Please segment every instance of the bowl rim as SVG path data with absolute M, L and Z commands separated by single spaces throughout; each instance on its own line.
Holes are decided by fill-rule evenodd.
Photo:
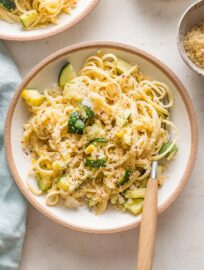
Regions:
M 26 198 L 33 206 L 47 217 L 59 224 L 72 229 L 79 231 L 93 233 L 112 233 L 124 231 L 137 227 L 140 223 L 141 219 L 131 224 L 110 229 L 92 229 L 88 227 L 80 226 L 66 223 L 51 212 L 47 210 L 32 196 L 30 192 L 25 186 L 19 175 L 12 155 L 11 138 L 11 129 L 13 114 L 22 90 L 30 81 L 37 74 L 48 64 L 67 54 L 82 50 L 93 48 L 99 49 L 105 48 L 116 49 L 116 50 L 128 52 L 143 58 L 161 70 L 175 86 L 182 98 L 187 110 L 190 122 L 191 134 L 191 151 L 187 165 L 182 177 L 176 189 L 171 195 L 158 209 L 159 214 L 168 208 L 174 201 L 186 185 L 191 174 L 196 160 L 198 141 L 198 128 L 196 114 L 194 110 L 192 102 L 184 86 L 177 77 L 168 67 L 155 57 L 144 51 L 135 47 L 125 44 L 116 42 L 102 41 L 98 41 L 94 42 L 89 42 L 81 43 L 67 47 L 56 52 L 47 57 L 38 64 L 31 70 L 18 87 L 13 98 L 12 99 L 7 113 L 4 134 L 4 142 L 8 164 L 12 175 L 17 185 Z
M 195 63 L 193 63 L 189 57 L 188 57 L 182 44 L 183 44 L 183 40 L 181 38 L 181 27 L 184 20 L 188 15 L 189 13 L 195 6 L 204 5 L 204 0 L 199 0 L 194 3 L 193 3 L 185 10 L 180 19 L 178 23 L 177 30 L 177 46 L 181 57 L 186 65 L 192 70 L 196 73 L 201 76 L 204 76 L 204 68 L 202 73 L 202 71 L 200 71 L 199 66 L 197 70 L 196 66 L 197 67 Z
M 40 34 L 35 36 L 32 36 L 22 37 L 18 35 L 8 34 L 4 34 L 0 33 L 0 39 L 4 40 L 21 41 L 30 41 L 39 40 L 43 39 L 48 38 L 64 31 L 70 28 L 81 21 L 84 18 L 95 8 L 98 3 L 99 5 L 100 0 L 91 0 L 91 1 L 87 7 L 83 9 L 81 13 L 76 16 L 73 20 L 67 23 L 63 26 L 62 26 L 58 29 L 54 29 L 45 33 Z

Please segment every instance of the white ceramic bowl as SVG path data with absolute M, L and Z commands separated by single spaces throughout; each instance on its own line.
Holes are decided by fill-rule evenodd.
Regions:
M 10 24 L 1 20 L 0 21 L 0 39 L 8 40 L 23 41 L 37 40 L 49 37 L 61 32 L 71 27 L 83 19 L 94 8 L 100 0 L 79 0 L 77 7 L 73 9 L 71 15 L 63 14 L 60 16 L 59 20 L 59 24 L 56 25 L 52 24 L 49 25 L 45 28 L 27 31 L 23 30 L 22 26 L 19 24 Z
M 79 230 L 88 232 L 103 233 L 110 233 L 129 229 L 137 226 L 140 222 L 141 216 L 135 217 L 127 213 L 122 213 L 113 209 L 110 209 L 99 217 L 91 212 L 85 207 L 75 210 L 70 210 L 61 206 L 49 207 L 45 205 L 44 196 L 35 196 L 26 188 L 25 181 L 27 173 L 31 166 L 21 147 L 21 140 L 23 129 L 23 124 L 28 120 L 29 116 L 26 106 L 20 97 L 21 91 L 26 87 L 36 88 L 41 91 L 57 82 L 58 73 L 63 63 L 67 61 L 71 62 L 76 71 L 80 70 L 85 60 L 91 55 L 96 53 L 97 49 L 101 49 L 105 52 L 113 53 L 131 62 L 140 64 L 143 72 L 151 77 L 166 83 L 171 87 L 175 98 L 175 104 L 172 113 L 172 120 L 177 125 L 179 134 L 178 144 L 179 150 L 176 161 L 170 163 L 168 167 L 168 178 L 163 187 L 159 190 L 158 207 L 160 212 L 164 211 L 175 199 L 186 184 L 194 165 L 197 149 L 197 139 L 198 133 L 195 113 L 193 109 L 191 101 L 184 87 L 175 75 L 163 64 L 159 60 L 144 52 L 133 47 L 122 44 L 107 42 L 93 42 L 72 46 L 59 51 L 48 57 L 35 67 L 26 77 L 18 88 L 14 97 L 11 102 L 7 117 L 5 131 L 5 144 L 8 162 L 13 176 L 20 189 L 34 207 L 53 220 L 65 226 Z
M 187 55 L 183 45 L 183 42 L 184 38 L 189 31 L 196 25 L 201 24 L 199 23 L 204 22 L 204 0 L 201 0 L 197 2 L 192 4 L 184 13 L 179 22 L 178 27 L 177 42 L 179 51 L 182 58 L 187 65 L 194 71 L 200 75 L 204 76 L 204 68 L 199 67 L 193 62 L 191 60 Z

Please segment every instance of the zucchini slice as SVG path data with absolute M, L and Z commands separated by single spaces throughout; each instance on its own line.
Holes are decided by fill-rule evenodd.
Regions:
M 120 75 L 127 71 L 131 68 L 131 65 L 127 62 L 122 59 L 118 58 L 118 61 L 116 67 L 117 73 Z
M 146 188 L 136 188 L 132 190 L 130 190 L 130 189 L 125 192 L 125 197 L 129 199 L 142 199 L 140 198 L 144 199 L 146 190 Z
M 108 143 L 108 139 L 104 138 L 97 138 L 90 140 L 88 144 L 88 145 L 100 143 Z
M 76 77 L 76 74 L 74 70 L 72 65 L 69 62 L 65 64 L 61 69 L 59 74 L 58 81 L 59 86 L 63 88 L 63 87 L 73 79 Z
M 49 179 L 38 178 L 37 181 L 38 186 L 41 191 L 45 192 L 52 187 L 52 181 Z
M 178 151 L 178 147 L 174 144 L 172 148 L 170 148 L 172 149 L 168 151 L 164 158 L 166 158 L 168 160 L 174 159 L 173 158 L 176 154 Z M 168 141 L 167 143 L 163 144 L 163 145 L 160 150 L 159 153 L 159 154 L 163 154 L 165 152 L 171 147 L 172 143 L 172 141 Z
M 15 1 L 9 0 L 0 0 L 0 6 L 1 6 L 7 10 L 10 11 L 14 10 L 16 7 L 15 3 L 13 2 Z
M 20 21 L 23 27 L 26 28 L 27 28 L 37 19 L 38 15 L 37 11 L 35 10 L 31 10 L 25 13 L 20 16 Z
M 68 180 L 66 176 L 62 176 L 58 181 L 57 183 L 57 187 L 60 189 L 64 190 L 65 191 L 69 191 L 69 185 L 70 187 Z
M 33 89 L 25 89 L 23 90 L 21 95 L 24 100 L 25 100 L 26 104 L 32 107 L 39 106 L 44 102 L 46 98 L 45 97 L 44 95 L 40 94 L 37 90 Z
M 142 199 L 133 199 L 131 203 L 127 201 L 124 205 L 125 209 L 131 213 L 136 216 L 137 215 L 141 213 L 143 209 L 144 200 Z
M 91 208 L 97 205 L 98 202 L 92 199 L 89 199 L 87 202 L 88 207 Z

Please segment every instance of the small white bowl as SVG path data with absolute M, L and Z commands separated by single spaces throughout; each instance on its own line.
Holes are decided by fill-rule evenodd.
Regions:
M 204 76 L 204 68 L 199 67 L 193 62 L 191 60 L 187 55 L 187 54 L 184 48 L 183 43 L 184 38 L 189 31 L 196 25 L 202 22 L 204 22 L 204 0 L 201 0 L 191 5 L 184 13 L 179 22 L 178 27 L 177 42 L 179 51 L 182 58 L 187 65 L 194 71 L 200 75 Z
M 71 15 L 64 14 L 60 15 L 59 20 L 59 24 L 55 25 L 56 24 L 51 24 L 44 28 L 27 31 L 23 29 L 21 25 L 19 23 L 13 24 L 8 23 L 1 20 L 0 21 L 0 39 L 8 40 L 21 41 L 28 41 L 37 40 L 49 37 L 61 32 L 70 28 L 80 21 L 91 12 L 94 7 L 98 4 L 100 0 L 79 0 L 77 7 L 73 9 Z
M 50 207 L 46 206 L 44 196 L 34 196 L 27 188 L 25 182 L 28 172 L 31 168 L 30 162 L 23 151 L 21 145 L 21 141 L 23 130 L 23 125 L 27 122 L 30 115 L 25 104 L 20 96 L 22 90 L 26 87 L 36 88 L 40 91 L 51 86 L 57 82 L 59 71 L 64 62 L 70 61 L 77 72 L 81 69 L 84 62 L 88 57 L 95 54 L 99 48 L 105 53 L 113 53 L 122 58 L 133 63 L 138 63 L 145 74 L 157 80 L 167 83 L 172 89 L 175 100 L 175 104 L 172 110 L 172 121 L 177 125 L 179 136 L 178 143 L 179 149 L 177 157 L 175 161 L 168 164 L 168 177 L 165 183 L 159 191 L 158 202 L 158 209 L 159 213 L 163 212 L 175 199 L 179 194 L 186 184 L 193 168 L 196 156 L 198 131 L 195 113 L 189 96 L 184 87 L 173 72 L 157 59 L 143 51 L 123 44 L 108 42 L 90 42 L 72 46 L 59 51 L 48 57 L 35 67 L 25 78 L 18 88 L 14 97 L 11 102 L 7 116 L 5 130 L 5 145 L 8 163 L 13 176 L 19 188 L 34 207 L 51 219 L 67 227 L 86 232 L 103 233 L 111 233 L 126 230 L 138 226 L 141 220 L 141 215 L 135 217 L 127 213 L 122 213 L 111 208 L 100 216 L 90 212 L 86 207 L 82 207 L 76 210 L 67 209 L 61 206 Z

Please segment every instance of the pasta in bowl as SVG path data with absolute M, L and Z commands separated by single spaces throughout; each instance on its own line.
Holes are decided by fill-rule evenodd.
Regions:
M 160 186 L 158 206 L 160 211 L 164 210 L 178 194 L 188 177 L 193 165 L 196 149 L 196 122 L 188 120 L 191 113 L 183 100 L 185 90 L 175 83 L 170 74 L 166 75 L 160 67 L 157 69 L 158 62 L 155 62 L 144 53 L 135 49 L 115 44 L 89 44 L 66 49 L 53 56 L 36 68 L 31 76 L 21 85 L 15 100 L 16 106 L 12 113 L 12 124 L 6 135 L 6 143 L 7 155 L 11 146 L 13 156 L 8 158 L 10 167 L 19 186 L 34 205 L 48 216 L 64 225 L 85 231 L 108 232 L 128 229 L 139 224 L 145 193 L 145 189 L 153 160 L 161 160 L 159 170 L 159 180 Z M 175 117 L 175 110 L 179 110 L 180 120 Z M 23 162 L 26 164 L 23 169 L 19 168 Z M 13 168 L 14 164 L 18 168 L 18 172 Z M 10 109 L 7 120 L 11 116 Z M 176 154 L 178 144 L 180 150 Z M 13 123 L 18 122 L 18 127 Z M 22 138 L 22 126 L 24 127 Z M 182 132 L 182 140 L 179 139 Z M 44 78 L 48 79 L 47 83 Z
M 78 22 L 84 17 L 95 7 L 99 0 L 31 0 L 0 0 L 0 38 L 8 40 L 17 40 L 21 41 L 41 39 L 47 37 L 51 36 L 65 30 L 69 28 Z
M 63 13 L 70 14 L 73 8 L 76 8 L 77 4 L 77 0 L 53 0 L 49 1 L 43 0 L 14 0 L 16 1 L 8 0 L 0 0 L 0 19 L 4 20 L 9 23 L 20 23 L 24 30 L 30 30 L 32 29 L 46 27 L 48 24 L 53 23 L 55 24 L 58 23 L 58 17 Z
M 90 56 L 77 76 L 70 62 L 63 66 L 59 75 L 59 85 L 45 91 L 41 95 L 37 90 L 29 89 L 23 90 L 22 96 L 33 114 L 29 122 L 24 125 L 23 148 L 32 156 L 33 169 L 38 185 L 38 190 L 29 187 L 36 194 L 47 192 L 46 201 L 47 205 L 53 206 L 61 200 L 66 207 L 73 208 L 78 207 L 82 204 L 86 204 L 98 214 L 104 213 L 109 203 L 124 211 L 129 211 L 135 215 L 141 214 L 146 185 L 150 174 L 152 161 L 163 158 L 172 159 L 177 152 L 177 148 L 175 144 L 176 138 L 172 141 L 169 140 L 169 132 L 163 128 L 162 123 L 170 126 L 177 132 L 175 125 L 169 121 L 170 114 L 168 110 L 173 104 L 173 96 L 169 87 L 163 83 L 145 78 L 137 64 L 131 64 L 113 54 L 104 54 L 99 51 L 97 55 Z M 159 180 L 161 184 L 164 177 L 162 173 L 164 167 L 160 165 L 159 169 L 160 173 Z M 162 102 L 166 97 L 168 104 Z

